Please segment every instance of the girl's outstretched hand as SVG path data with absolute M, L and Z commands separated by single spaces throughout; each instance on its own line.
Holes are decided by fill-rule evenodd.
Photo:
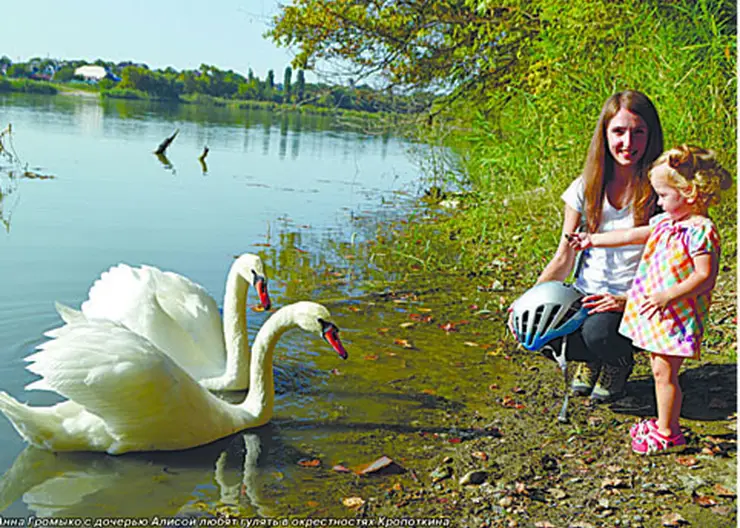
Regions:
M 618 312 L 623 311 L 626 303 L 626 297 L 605 293 L 603 294 L 599 294 L 587 295 L 581 300 L 582 306 L 588 310 L 589 315 L 591 314 L 607 312 Z
M 568 245 L 573 249 L 577 251 L 581 251 L 593 246 L 592 245 L 591 236 L 587 233 L 576 232 L 578 233 L 567 233 L 564 235 L 568 242 Z

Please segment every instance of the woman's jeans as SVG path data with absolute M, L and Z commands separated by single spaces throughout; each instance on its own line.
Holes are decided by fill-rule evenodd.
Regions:
M 627 367 L 633 365 L 633 348 L 632 341 L 617 332 L 624 312 L 604 312 L 588 316 L 579 330 L 567 336 L 568 340 L 566 355 L 568 361 L 585 361 L 590 362 L 597 361 L 607 364 L 620 367 Z

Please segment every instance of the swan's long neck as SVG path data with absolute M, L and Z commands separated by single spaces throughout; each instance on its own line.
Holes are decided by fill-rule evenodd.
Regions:
M 246 320 L 247 294 L 249 283 L 239 272 L 236 263 L 230 269 L 227 279 L 223 307 L 223 327 L 226 356 L 226 365 L 225 374 L 246 386 L 248 382 L 249 371 L 247 363 L 248 339 Z
M 263 417 L 265 424 L 273 414 L 274 398 L 273 355 L 276 344 L 285 332 L 296 325 L 293 319 L 291 307 L 287 306 L 277 311 L 263 324 L 256 337 L 251 352 L 250 377 L 250 385 L 247 397 L 240 406 L 252 415 Z

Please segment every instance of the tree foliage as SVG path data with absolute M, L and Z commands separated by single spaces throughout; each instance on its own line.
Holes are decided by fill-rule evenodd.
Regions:
M 728 48 L 734 50 L 735 7 L 732 1 L 700 1 L 577 0 L 558 2 L 542 0 L 294 0 L 275 17 L 270 36 L 279 44 L 298 48 L 294 66 L 311 70 L 321 60 L 351 65 L 349 73 L 355 77 L 379 76 L 390 85 L 412 90 L 427 90 L 453 100 L 461 97 L 484 108 L 501 104 L 501 91 L 539 94 L 560 76 L 600 68 L 613 57 L 628 48 L 634 35 L 644 30 L 643 20 L 652 14 L 667 20 L 679 20 L 698 38 L 695 44 L 711 55 L 708 39 L 724 54 Z M 696 6 L 711 14 L 713 25 L 699 27 Z M 728 58 L 726 68 L 734 67 L 734 62 Z

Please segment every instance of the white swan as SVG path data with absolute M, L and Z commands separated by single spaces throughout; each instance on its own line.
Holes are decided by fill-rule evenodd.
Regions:
M 91 287 L 86 301 L 82 303 L 81 313 L 58 303 L 57 310 L 65 322 L 79 321 L 81 316 L 87 319 L 105 319 L 120 323 L 149 340 L 172 358 L 202 385 L 211 391 L 245 390 L 249 384 L 249 348 L 246 324 L 247 294 L 250 283 L 257 290 L 261 304 L 266 309 L 271 308 L 262 260 L 255 254 L 242 254 L 232 265 L 227 278 L 223 307 L 223 322 L 216 302 L 203 287 L 181 275 L 148 266 L 137 268 L 122 264 L 109 268 Z
M 284 332 L 296 326 L 321 336 L 344 358 L 348 356 L 339 339 L 337 327 L 329 321 L 330 313 L 321 304 L 303 301 L 281 308 L 268 319 L 257 334 L 251 356 L 251 388 L 242 404 L 230 404 L 211 394 L 150 341 L 119 324 L 108 320 L 91 320 L 74 322 L 49 332 L 53 339 L 39 345 L 37 352 L 28 357 L 28 369 L 42 377 L 25 388 L 55 391 L 69 400 L 49 407 L 29 407 L 0 390 L 0 409 L 24 439 L 35 446 L 54 451 L 105 451 L 113 455 L 133 451 L 180 450 L 206 444 L 244 429 L 263 425 L 271 419 L 274 402 L 274 385 L 272 363 L 274 347 Z

